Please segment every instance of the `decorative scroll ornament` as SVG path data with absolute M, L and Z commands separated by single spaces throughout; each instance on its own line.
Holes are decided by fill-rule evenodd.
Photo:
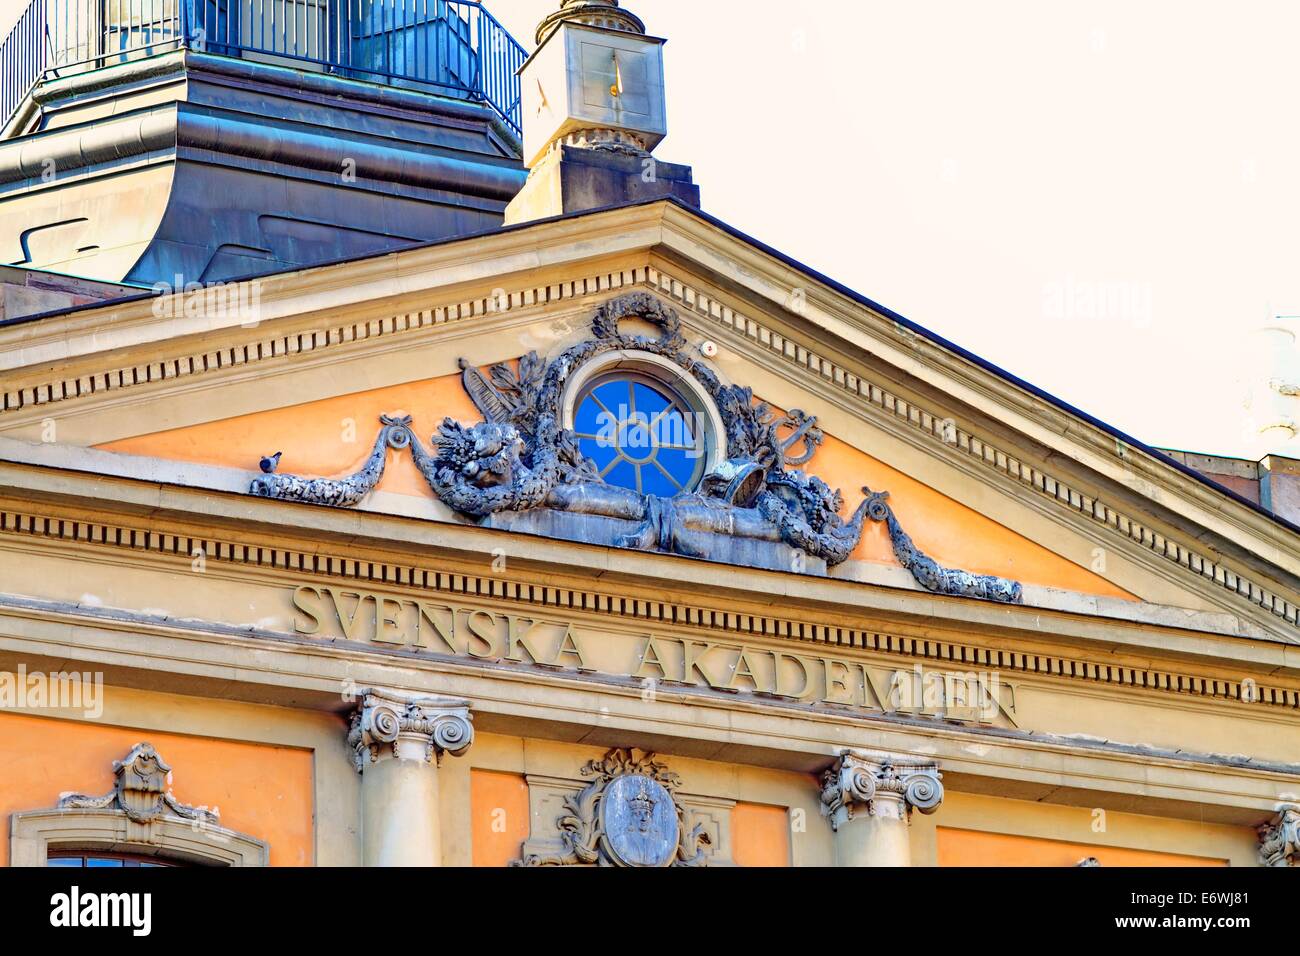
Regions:
M 925 589 L 938 593 L 978 598 L 1005 603 L 1022 603 L 1023 589 L 1019 582 L 997 576 L 976 574 L 962 570 L 943 567 L 915 546 L 911 538 L 903 529 L 886 501 L 889 492 L 874 492 L 865 487 L 867 513 L 872 520 L 885 522 L 896 558 Z
M 1283 867 L 1300 865 L 1300 806 L 1289 804 L 1281 807 L 1273 821 L 1259 829 L 1261 865 L 1271 867 Z
M 866 496 L 847 520 L 841 517 L 842 495 L 818 477 L 793 468 L 808 462 L 824 439 L 815 417 L 797 409 L 778 416 L 746 387 L 725 384 L 687 349 L 677 312 L 647 293 L 630 293 L 599 306 L 592 320 L 593 338 L 572 346 L 547 363 L 531 351 L 517 365 L 495 364 L 486 374 L 461 359 L 463 385 L 485 420 L 469 427 L 447 417 L 428 452 L 410 429 L 410 418 L 385 417 L 370 458 L 360 472 L 346 479 L 307 479 L 271 473 L 253 481 L 252 494 L 345 507 L 356 504 L 381 480 L 387 448 L 410 448 L 416 465 L 436 495 L 452 509 L 472 519 L 507 527 L 522 514 L 542 520 L 541 533 L 597 544 L 669 552 L 751 566 L 801 571 L 809 558 L 833 567 L 847 559 L 859 543 L 867 519 L 886 522 L 896 556 L 923 587 L 935 592 L 1012 603 L 1023 599 L 1019 582 L 945 568 L 916 548 L 885 502 L 887 493 L 862 489 Z M 727 458 L 702 478 L 699 489 L 664 498 L 605 483 L 562 420 L 565 390 L 583 364 L 610 353 L 652 356 L 693 378 L 717 409 L 726 435 L 715 436 Z M 655 337 L 621 332 L 620 323 L 630 318 L 650 324 L 658 333 Z
M 134 823 L 147 824 L 166 816 L 172 816 L 201 825 L 216 825 L 220 814 L 215 808 L 196 807 L 181 803 L 166 789 L 171 770 L 150 743 L 138 743 L 121 761 L 114 761 L 115 786 L 113 792 L 99 797 L 73 793 L 61 798 L 57 806 L 62 809 L 107 810 L 120 810 Z
M 360 704 L 353 714 L 348 739 L 358 773 L 363 773 L 367 766 L 378 761 L 386 750 L 394 756 L 399 755 L 399 738 L 419 743 L 421 758 L 426 762 L 440 762 L 444 752 L 456 757 L 467 751 L 473 741 L 474 731 L 468 701 L 433 697 L 408 697 L 390 692 L 365 690 L 360 693 Z
M 857 813 L 906 818 L 914 808 L 926 814 L 934 813 L 942 801 L 944 792 L 937 763 L 919 758 L 881 754 L 865 751 L 851 750 L 846 752 L 823 774 L 821 799 L 823 815 L 828 816 L 834 831 L 852 820 Z
M 681 779 L 648 753 L 638 757 L 632 749 L 613 749 L 603 759 L 590 761 L 582 768 L 582 775 L 595 777 L 583 790 L 564 799 L 565 813 L 557 821 L 564 852 L 553 855 L 528 855 L 514 863 L 520 866 L 566 866 L 581 865 L 637 867 L 705 866 L 712 837 L 677 801 L 674 792 Z
M 401 449 L 409 445 L 411 417 L 380 416 L 382 427 L 370 455 L 361 469 L 351 476 L 341 479 L 316 478 L 312 479 L 274 473 L 280 458 L 279 452 L 262 460 L 262 470 L 267 473 L 251 482 L 250 492 L 255 495 L 285 500 L 341 507 L 355 506 L 378 485 L 384 473 L 388 448 Z

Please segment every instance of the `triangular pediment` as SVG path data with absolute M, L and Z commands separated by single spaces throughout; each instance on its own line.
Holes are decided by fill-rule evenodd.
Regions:
M 727 388 L 746 387 L 780 419 L 798 408 L 816 420 L 819 443 L 794 445 L 786 471 L 796 476 L 786 506 L 820 482 L 843 493 L 839 520 L 850 524 L 868 489 L 888 493 L 887 510 L 868 515 L 843 556 L 832 549 L 791 573 L 823 573 L 872 585 L 935 590 L 935 569 L 1015 582 L 1024 604 L 1124 617 L 1126 605 L 1150 604 L 1243 621 L 1263 633 L 1293 631 L 1296 548 L 1284 529 L 1205 487 L 1021 386 L 695 213 L 658 202 L 264 280 L 231 300 L 255 309 L 255 322 L 174 297 L 46 318 L 25 337 L 0 331 L 9 381 L 0 437 L 38 443 L 53 424 L 56 443 L 114 453 L 125 460 L 207 466 L 256 480 L 262 458 L 281 452 L 270 475 L 341 479 L 364 470 L 379 432 L 409 418 L 410 432 L 430 455 L 444 417 L 469 428 L 491 417 L 494 365 L 517 375 L 519 357 L 535 353 L 540 364 L 587 361 L 581 346 L 601 337 L 592 322 L 610 302 L 639 297 L 678 317 L 680 342 L 666 361 L 681 373 L 692 362 Z M 387 502 L 401 497 L 437 503 L 444 518 L 563 538 L 624 530 L 610 511 L 573 521 L 531 516 L 513 504 L 490 516 L 448 506 L 403 440 L 393 440 L 373 492 Z M 787 548 L 763 553 L 701 530 L 712 518 L 707 510 L 675 519 L 659 515 L 642 546 L 672 551 L 670 537 L 682 528 L 681 554 L 778 570 L 790 551 L 819 556 L 798 531 L 753 534 Z M 781 521 L 748 498 L 706 505 L 744 507 L 739 524 Z M 629 314 L 625 336 L 660 334 Z M 1003 599 L 996 586 L 946 592 Z M 900 531 L 921 557 L 911 564 L 900 550 Z M 795 515 L 825 533 L 813 510 Z M 625 338 L 613 352 L 636 353 Z

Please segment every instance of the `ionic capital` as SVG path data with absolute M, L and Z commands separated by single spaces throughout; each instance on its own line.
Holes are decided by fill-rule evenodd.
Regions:
M 1271 867 L 1300 866 L 1300 805 L 1287 804 L 1281 806 L 1273 820 L 1259 829 L 1260 849 L 1260 860 L 1262 865 Z
M 353 713 L 348 738 L 358 772 L 364 772 L 366 766 L 388 757 L 427 762 L 440 762 L 444 752 L 457 756 L 464 753 L 472 743 L 474 734 L 469 702 L 462 699 L 425 696 L 410 696 L 391 691 L 368 689 L 360 692 L 357 710 Z
M 859 814 L 906 820 L 913 809 L 929 814 L 934 813 L 943 799 L 942 775 L 936 762 L 922 758 L 849 749 L 822 775 L 822 813 L 830 817 L 832 828 L 836 830 Z

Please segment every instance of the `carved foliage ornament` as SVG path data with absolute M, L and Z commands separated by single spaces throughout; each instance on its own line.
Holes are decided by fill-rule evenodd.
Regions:
M 598 866 L 643 867 L 704 866 L 712 837 L 677 801 L 674 793 L 681 779 L 648 753 L 639 756 L 632 749 L 614 749 L 599 760 L 588 761 L 581 774 L 595 778 L 584 789 L 564 799 L 565 813 L 557 820 L 564 851 L 550 856 L 528 855 L 514 864 L 525 866 Z
M 778 416 L 747 387 L 724 384 L 713 370 L 688 351 L 677 312 L 647 293 L 631 293 L 603 303 L 592 318 L 592 338 L 573 346 L 546 363 L 533 351 L 519 359 L 517 370 L 508 364 L 493 365 L 486 374 L 461 360 L 463 383 L 485 420 L 469 426 L 444 418 L 430 454 L 411 430 L 409 418 L 384 417 L 370 457 L 360 471 L 345 479 L 310 479 L 274 473 L 278 458 L 263 459 L 265 474 L 254 481 L 249 491 L 267 497 L 339 506 L 355 506 L 382 478 L 387 450 L 409 448 L 428 485 L 445 504 L 471 519 L 538 510 L 615 520 L 602 525 L 581 524 L 583 540 L 605 533 L 611 540 L 590 542 L 710 558 L 720 540 L 747 543 L 734 560 L 768 554 L 761 566 L 791 566 L 770 558 L 772 547 L 785 547 L 833 566 L 846 560 L 858 544 L 867 519 L 886 523 L 896 557 L 923 587 L 935 592 L 1012 603 L 1022 600 L 1019 582 L 943 567 L 919 550 L 900 525 L 887 502 L 888 493 L 862 488 L 865 498 L 846 520 L 839 515 L 843 496 L 818 477 L 791 467 L 806 464 L 824 439 L 814 417 L 796 409 Z M 693 379 L 716 407 L 726 433 L 715 439 L 725 446 L 726 460 L 702 478 L 698 489 L 667 497 L 647 495 L 602 481 L 596 465 L 582 454 L 576 436 L 562 422 L 565 388 L 584 364 L 612 352 L 655 356 Z M 657 329 L 657 336 L 623 333 L 620 322 L 637 318 Z
M 166 764 L 150 743 L 138 743 L 123 760 L 113 762 L 115 781 L 113 792 L 97 797 L 81 794 L 71 794 L 59 799 L 58 808 L 65 809 L 100 810 L 121 810 L 134 823 L 147 824 L 168 815 L 199 824 L 217 825 L 219 814 L 217 810 L 183 804 L 170 793 L 167 787 L 171 767 Z

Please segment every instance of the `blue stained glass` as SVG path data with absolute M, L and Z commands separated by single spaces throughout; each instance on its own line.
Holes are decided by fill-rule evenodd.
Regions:
M 581 404 L 575 413 L 574 432 L 580 435 L 600 435 L 602 411 L 597 403 L 593 401 L 588 401 Z
M 633 383 L 633 389 L 636 411 L 650 415 L 658 414 L 669 407 L 670 401 L 666 396 L 652 390 L 647 386 L 641 383 Z
M 607 483 L 628 488 L 643 494 L 669 497 L 695 489 L 704 467 L 704 440 L 694 422 L 696 417 L 676 394 L 637 373 L 624 373 L 596 383 L 579 401 L 574 414 L 574 428 L 582 452 L 593 462 Z
M 582 453 L 593 461 L 600 470 L 607 468 L 619 454 L 617 446 L 600 439 L 581 438 L 579 442 Z
M 610 412 L 617 414 L 617 406 L 627 404 L 629 395 L 626 384 L 618 381 L 611 381 L 594 388 L 593 392 Z
M 688 474 L 694 469 L 695 463 L 689 456 L 693 453 L 683 450 L 661 448 L 655 460 L 673 477 L 683 474 Z
M 625 461 L 621 461 L 605 474 L 605 479 L 608 483 L 626 487 L 635 488 L 636 471 L 630 463 Z
M 641 469 L 642 485 L 641 490 L 643 494 L 671 497 L 679 493 L 681 489 L 675 484 L 661 471 L 653 466 Z

